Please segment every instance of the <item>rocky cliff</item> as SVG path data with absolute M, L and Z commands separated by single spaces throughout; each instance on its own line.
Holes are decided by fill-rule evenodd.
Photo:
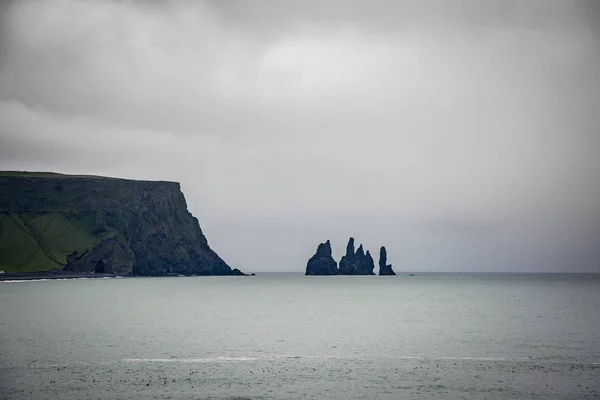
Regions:
M 177 182 L 139 181 L 91 176 L 76 176 L 46 173 L 0 172 L 0 270 L 26 272 L 56 270 L 154 276 L 171 275 L 238 275 L 210 248 L 197 220 L 187 209 L 186 201 Z

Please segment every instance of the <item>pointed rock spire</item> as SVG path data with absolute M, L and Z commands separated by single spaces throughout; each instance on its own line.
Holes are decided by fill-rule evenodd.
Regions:
M 340 274 L 347 275 L 374 275 L 374 262 L 369 252 L 365 253 L 361 243 L 355 253 L 354 248 L 354 238 L 350 237 L 346 250 L 346 255 L 340 260 L 339 267 Z
M 350 237 L 346 248 L 346 255 L 354 255 L 355 250 L 354 249 L 354 238 L 352 237 Z
M 339 266 L 333 258 L 331 244 L 329 240 L 319 245 L 316 252 L 307 263 L 306 271 L 306 275 L 375 275 L 374 270 L 375 266 L 373 258 L 369 250 L 365 251 L 361 243 L 355 251 L 355 242 L 353 237 L 350 237 L 346 247 L 346 253 L 339 262 Z M 379 270 L 379 275 L 396 275 L 391 266 L 387 264 L 387 252 L 384 246 L 380 248 Z
M 382 246 L 380 250 L 379 269 L 379 275 L 396 275 L 396 274 L 393 270 L 391 264 L 387 264 L 387 252 L 384 246 Z
M 356 258 L 354 250 L 354 238 L 350 236 L 346 249 L 346 255 L 344 255 L 340 261 L 339 266 L 339 273 L 343 275 L 354 275 L 356 268 Z
M 367 250 L 365 257 L 365 261 L 364 265 L 365 271 L 368 275 L 375 275 L 374 270 L 375 267 L 373 258 L 372 257 L 369 250 Z
M 356 251 L 356 256 L 360 258 L 363 258 L 365 255 L 362 244 L 361 243 Z

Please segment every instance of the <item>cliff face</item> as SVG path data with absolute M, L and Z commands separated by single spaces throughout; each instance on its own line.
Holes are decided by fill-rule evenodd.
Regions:
M 73 176 L 56 174 L 0 172 L 0 269 L 7 271 L 24 271 L 63 270 L 81 272 L 96 272 L 141 275 L 232 275 L 232 270 L 209 246 L 196 218 L 189 213 L 185 199 L 178 183 L 139 181 L 89 176 Z

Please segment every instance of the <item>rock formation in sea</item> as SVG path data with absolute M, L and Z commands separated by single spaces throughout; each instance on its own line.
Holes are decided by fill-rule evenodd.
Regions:
M 354 238 L 350 236 L 346 249 L 346 253 L 339 262 L 339 273 L 345 275 L 374 275 L 374 262 L 369 251 L 365 254 L 361 243 L 355 253 L 354 248 Z
M 379 275 L 396 275 L 396 274 L 393 270 L 391 264 L 387 264 L 387 252 L 384 246 L 382 246 L 380 250 L 379 269 Z
M 369 250 L 367 250 L 365 257 L 364 270 L 366 275 L 375 275 L 374 270 L 375 267 L 373 258 L 372 257 Z
M 319 244 L 319 245 L 315 254 L 308 261 L 305 275 L 335 275 L 339 274 L 337 263 L 333 258 L 331 245 L 329 240 L 325 241 L 327 242 Z
M 355 253 L 354 242 L 354 238 L 350 237 L 346 249 L 346 253 L 341 259 L 339 265 L 339 273 L 345 275 L 354 275 L 354 270 L 355 272 L 357 262 Z
M 232 269 L 210 248 L 197 220 L 189 211 L 179 183 L 160 181 L 140 181 L 93 176 L 78 176 L 49 173 L 0 172 L 0 270 L 17 272 L 58 271 L 154 276 L 175 275 L 241 275 L 241 271 Z
M 249 276 L 249 275 L 244 273 L 240 270 L 236 268 L 234 268 L 231 275 L 240 276 Z M 250 275 L 254 275 L 256 274 L 252 274 Z

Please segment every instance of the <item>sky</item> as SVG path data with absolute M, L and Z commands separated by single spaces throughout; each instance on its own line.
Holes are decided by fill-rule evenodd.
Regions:
M 380 246 L 384 244 L 396 272 L 444 271 L 531 272 L 600 272 L 600 78 L 600 2 L 593 0 L 399 0 L 363 1 L 347 0 L 83 1 L 69 0 L 40 1 L 0 1 L 0 169 L 103 175 L 146 180 L 180 181 L 191 212 L 198 218 L 211 247 L 232 266 L 248 272 L 303 271 L 319 243 L 330 239 L 338 262 L 351 235 L 373 253 L 377 262 Z

